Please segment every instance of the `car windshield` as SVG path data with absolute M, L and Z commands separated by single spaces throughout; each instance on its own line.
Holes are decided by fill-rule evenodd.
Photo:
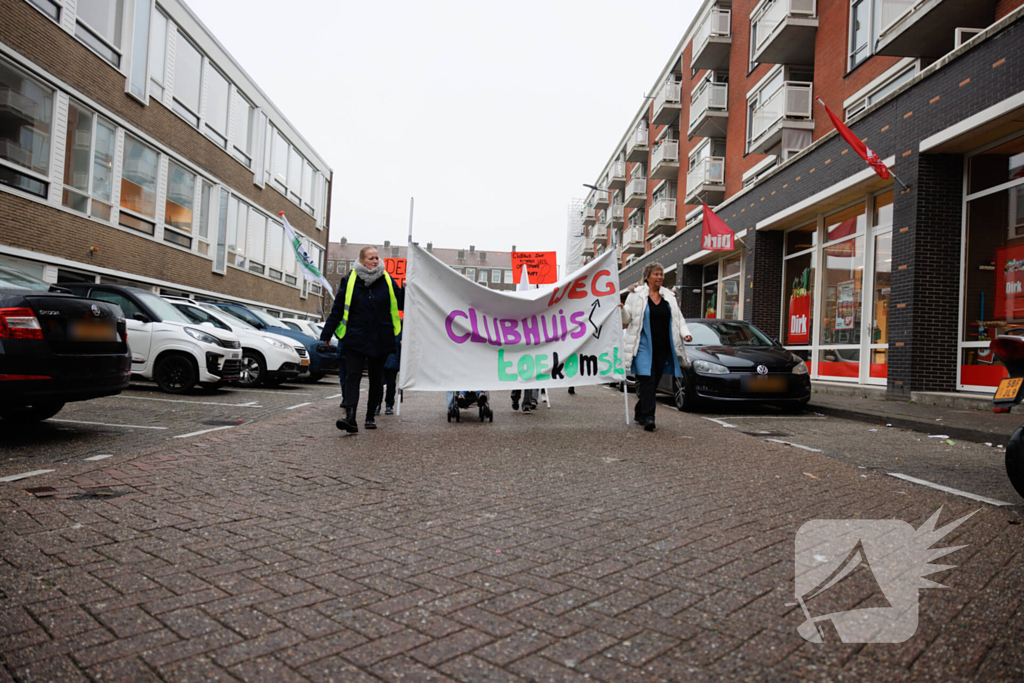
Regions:
M 283 324 L 277 319 L 270 315 L 261 311 L 248 309 L 250 312 L 266 325 L 270 327 L 285 329 L 290 329 Z
M 317 333 L 318 337 L 322 335 L 323 333 L 323 326 L 319 324 L 315 323 L 311 323 L 311 326 L 313 330 Z
M 48 291 L 51 286 L 47 283 L 29 276 L 17 270 L 0 266 L 0 287 L 8 287 L 16 289 L 23 289 Z
M 235 331 L 239 329 L 251 332 L 259 330 L 248 322 L 228 315 L 223 309 L 213 307 L 209 309 L 204 309 L 211 317 L 228 325 Z
M 145 304 L 163 321 L 168 321 L 184 323 L 190 323 L 191 321 L 179 311 L 169 302 L 154 294 L 138 291 L 133 294 Z
M 694 340 L 686 345 L 693 346 L 764 347 L 773 347 L 773 342 L 756 328 L 747 323 L 723 320 L 718 321 L 686 323 Z

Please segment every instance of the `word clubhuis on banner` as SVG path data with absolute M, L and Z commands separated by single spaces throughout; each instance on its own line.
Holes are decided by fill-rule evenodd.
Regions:
M 410 255 L 403 360 L 403 389 L 450 390 L 464 387 L 487 390 L 515 387 L 566 386 L 603 383 L 626 376 L 621 354 L 621 323 L 614 252 L 607 253 L 552 287 L 515 292 L 502 292 L 482 287 L 464 278 L 416 245 L 410 246 Z

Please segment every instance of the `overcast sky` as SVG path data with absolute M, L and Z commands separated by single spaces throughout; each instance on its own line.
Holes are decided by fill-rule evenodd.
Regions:
M 571 198 L 584 196 L 583 182 L 593 183 L 700 6 L 700 0 L 653 0 L 636 4 L 598 0 L 523 0 L 505 3 L 488 0 L 447 0 L 442 2 L 299 0 L 186 0 L 194 12 L 334 170 L 331 239 L 359 242 L 404 242 L 408 226 L 409 197 L 415 197 L 414 240 L 449 248 L 552 250 L 564 251 L 567 210 Z

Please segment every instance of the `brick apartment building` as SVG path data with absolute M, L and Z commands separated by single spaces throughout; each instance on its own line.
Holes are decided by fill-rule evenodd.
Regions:
M 706 0 L 619 142 L 595 182 L 615 193 L 592 192 L 586 203 L 587 256 L 607 247 L 610 228 L 620 232 L 623 287 L 638 281 L 644 264 L 656 260 L 666 267 L 666 286 L 675 287 L 685 316 L 749 319 L 806 360 L 816 381 L 874 385 L 891 396 L 909 396 L 912 391 L 991 391 L 1006 371 L 987 352 L 990 338 L 1024 322 L 1024 10 L 1018 0 Z M 910 187 L 880 179 L 838 136 L 816 97 L 822 98 Z M 730 253 L 702 250 L 700 201 L 708 202 L 736 233 L 736 250 Z
M 482 251 L 471 246 L 467 249 L 449 249 L 435 248 L 432 243 L 427 243 L 425 248 L 437 258 L 464 276 L 488 288 L 507 291 L 515 289 L 511 260 L 511 251 L 504 252 Z M 377 249 L 380 258 L 407 259 L 407 246 L 393 245 L 387 240 L 381 246 L 362 243 L 350 243 L 342 237 L 342 241 L 328 244 L 325 276 L 331 284 L 337 294 L 340 290 L 339 282 L 350 272 L 353 264 L 358 260 L 359 251 L 364 247 L 371 246 Z
M 277 314 L 318 318 L 320 286 L 305 284 L 278 216 L 282 210 L 304 239 L 311 256 L 322 264 L 328 237 L 332 170 L 181 0 L 0 0 L 0 262 L 51 282 L 96 281 L 130 284 L 162 292 L 205 298 L 221 298 L 257 305 Z

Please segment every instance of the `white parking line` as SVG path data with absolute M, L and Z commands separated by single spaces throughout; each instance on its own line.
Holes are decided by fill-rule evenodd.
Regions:
M 755 419 L 759 420 L 764 419 L 793 420 L 821 420 L 828 419 L 824 416 L 746 416 L 734 415 L 729 418 L 733 420 L 748 420 Z
M 313 404 L 310 402 L 304 402 L 306 403 L 302 403 L 285 408 L 285 410 L 291 410 L 299 408 Z
M 85 458 L 83 459 L 86 461 L 97 461 L 113 457 L 112 454 L 103 454 Z
M 820 453 L 822 450 L 813 448 L 795 443 L 771 438 L 768 438 L 764 440 L 776 443 L 790 446 L 812 452 Z
M 330 396 L 325 397 L 323 400 L 328 400 L 337 398 L 342 396 L 341 392 Z
M 230 425 L 228 426 L 222 426 L 198 431 L 185 434 L 179 435 L 172 437 L 177 439 L 190 437 L 204 434 L 212 432 L 227 429 L 232 428 L 236 425 Z
M 82 421 L 51 418 L 47 421 L 55 422 L 102 426 L 137 429 L 142 429 L 165 430 L 169 428 L 168 427 L 115 424 L 87 421 Z
M 232 387 L 231 390 L 234 393 L 239 393 L 252 392 L 263 393 L 267 392 L 274 393 L 281 395 L 297 396 L 302 395 L 309 395 L 309 392 L 292 391 L 287 389 L 281 389 L 280 387 L 264 389 L 265 388 L 236 388 Z
M 704 420 L 705 419 L 716 423 L 726 428 L 736 428 L 735 425 L 730 424 L 722 420 L 710 417 L 702 416 Z
M 56 471 L 51 469 L 46 469 L 44 470 L 37 470 L 9 476 L 0 478 L 0 482 L 4 483 L 11 482 Z
M 252 401 L 245 403 L 229 403 L 219 402 L 193 401 L 177 399 L 168 399 L 132 396 L 118 395 L 116 398 L 151 401 L 183 403 L 199 405 L 212 405 L 236 407 L 246 407 L 261 408 L 257 401 Z
M 967 492 L 957 489 L 934 483 L 899 473 L 888 472 L 887 474 L 896 478 L 914 483 L 970 499 L 995 506 L 1012 506 L 1013 504 Z

